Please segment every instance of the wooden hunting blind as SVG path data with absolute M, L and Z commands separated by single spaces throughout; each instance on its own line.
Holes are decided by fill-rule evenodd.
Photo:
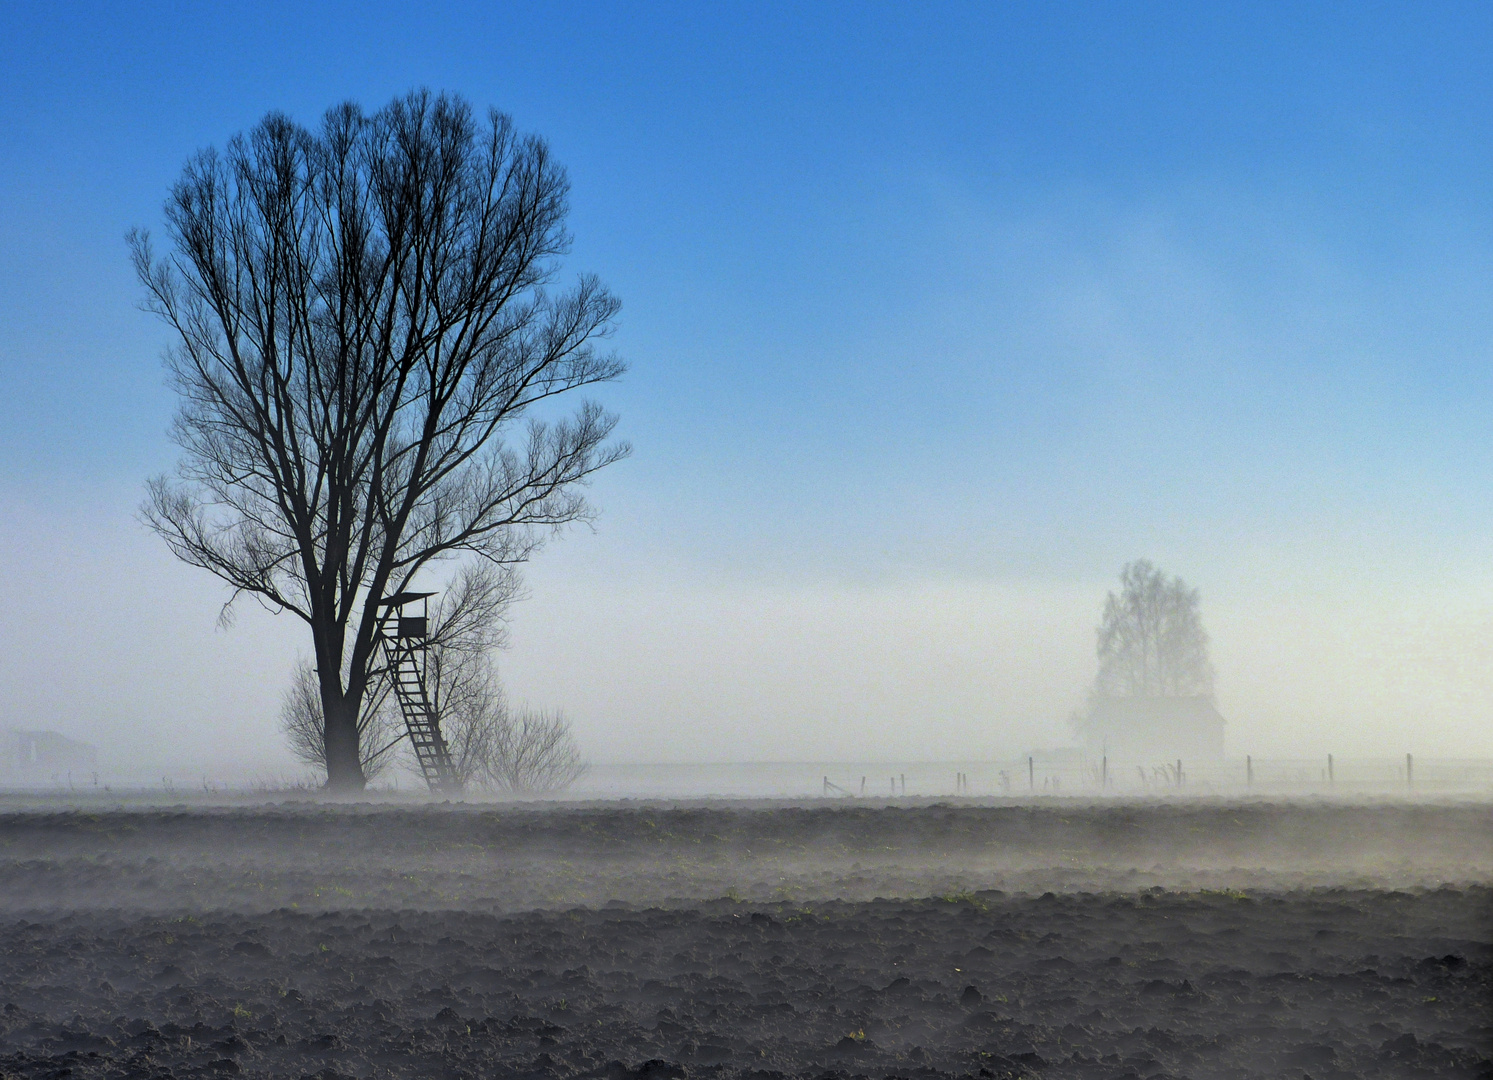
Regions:
M 439 718 L 432 703 L 427 684 L 428 652 L 428 599 L 435 593 L 402 591 L 384 599 L 379 606 L 385 609 L 379 623 L 378 637 L 385 659 L 385 672 L 389 678 L 422 773 L 431 791 L 443 794 L 460 794 L 463 786 L 456 772 L 449 748 L 440 729 Z

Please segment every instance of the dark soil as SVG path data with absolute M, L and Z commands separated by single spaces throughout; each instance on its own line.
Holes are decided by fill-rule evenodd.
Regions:
M 7 1077 L 321 1076 L 335 1077 L 908 1077 L 1493 1077 L 1493 892 L 1486 873 L 1488 813 L 1477 807 L 1399 808 L 1286 807 L 1052 807 L 1046 808 L 797 809 L 315 810 L 0 815 L 0 1072 Z M 1004 874 L 1026 885 L 1039 883 L 1045 846 L 1053 892 L 945 886 Z M 535 899 L 546 892 L 585 894 L 584 907 Z M 1308 866 L 1314 844 L 1338 851 L 1314 871 Z M 890 883 L 901 899 L 862 898 Z M 1421 834 L 1417 852 L 1395 849 Z

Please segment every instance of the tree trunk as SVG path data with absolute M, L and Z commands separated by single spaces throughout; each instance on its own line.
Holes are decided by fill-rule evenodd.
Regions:
M 324 732 L 328 790 L 340 792 L 359 792 L 366 788 L 366 778 L 361 767 L 360 740 L 357 725 L 357 706 L 350 706 L 341 695 L 323 694 L 325 725 Z

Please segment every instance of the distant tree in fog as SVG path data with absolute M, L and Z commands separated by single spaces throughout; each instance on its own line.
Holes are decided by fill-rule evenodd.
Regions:
M 1212 695 L 1214 675 L 1208 656 L 1208 637 L 1201 623 L 1199 593 L 1178 577 L 1169 578 L 1147 560 L 1140 560 L 1127 564 L 1120 574 L 1121 591 L 1108 594 L 1097 636 L 1099 669 L 1094 692 L 1098 698 L 1208 696 Z
M 417 92 L 368 115 L 351 102 L 330 110 L 316 131 L 272 112 L 253 130 L 190 160 L 164 208 L 172 252 L 158 259 L 145 232 L 131 233 L 134 266 L 147 291 L 147 306 L 170 325 L 175 341 L 166 363 L 182 403 L 171 435 L 184 452 L 176 479 L 152 479 L 142 516 L 178 557 L 221 578 L 233 590 L 224 614 L 241 594 L 304 619 L 311 631 L 316 703 L 323 745 L 319 754 L 332 789 L 360 789 L 365 783 L 378 642 L 379 602 L 439 561 L 468 555 L 505 568 L 524 562 L 555 529 L 590 516 L 577 487 L 628 449 L 608 441 L 615 419 L 590 402 L 562 421 L 533 419 L 535 405 L 620 375 L 622 362 L 595 347 L 612 327 L 619 303 L 595 278 L 583 277 L 568 291 L 548 292 L 567 244 L 567 178 L 541 139 L 516 133 L 509 118 L 493 111 L 479 120 L 461 98 Z

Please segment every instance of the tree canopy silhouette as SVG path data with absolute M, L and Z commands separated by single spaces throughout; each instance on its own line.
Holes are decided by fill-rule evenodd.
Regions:
M 1178 577 L 1169 578 L 1146 559 L 1128 563 L 1120 574 L 1121 592 L 1109 592 L 1097 634 L 1099 669 L 1094 692 L 1098 698 L 1208 696 L 1213 692 L 1213 671 L 1208 656 L 1208 637 L 1201 623 L 1199 593 Z
M 332 108 L 314 132 L 275 112 L 220 152 L 204 150 L 189 162 L 164 207 L 171 254 L 159 259 L 143 231 L 130 234 L 134 265 L 147 291 L 147 305 L 175 331 L 166 365 L 182 401 L 171 435 L 184 452 L 175 477 L 152 479 L 142 516 L 180 559 L 216 574 L 233 589 L 224 612 L 243 594 L 300 617 L 311 627 L 329 787 L 362 788 L 358 722 L 375 660 L 378 602 L 435 562 L 468 554 L 508 567 L 526 560 L 553 530 L 591 515 L 577 486 L 629 450 L 609 440 L 616 419 L 588 400 L 564 419 L 532 416 L 549 399 L 618 377 L 624 365 L 596 345 L 612 328 L 620 303 L 593 276 L 551 293 L 567 243 L 567 177 L 541 138 L 517 134 L 509 117 L 492 111 L 480 122 L 462 98 L 419 91 L 368 115 L 352 102 Z

